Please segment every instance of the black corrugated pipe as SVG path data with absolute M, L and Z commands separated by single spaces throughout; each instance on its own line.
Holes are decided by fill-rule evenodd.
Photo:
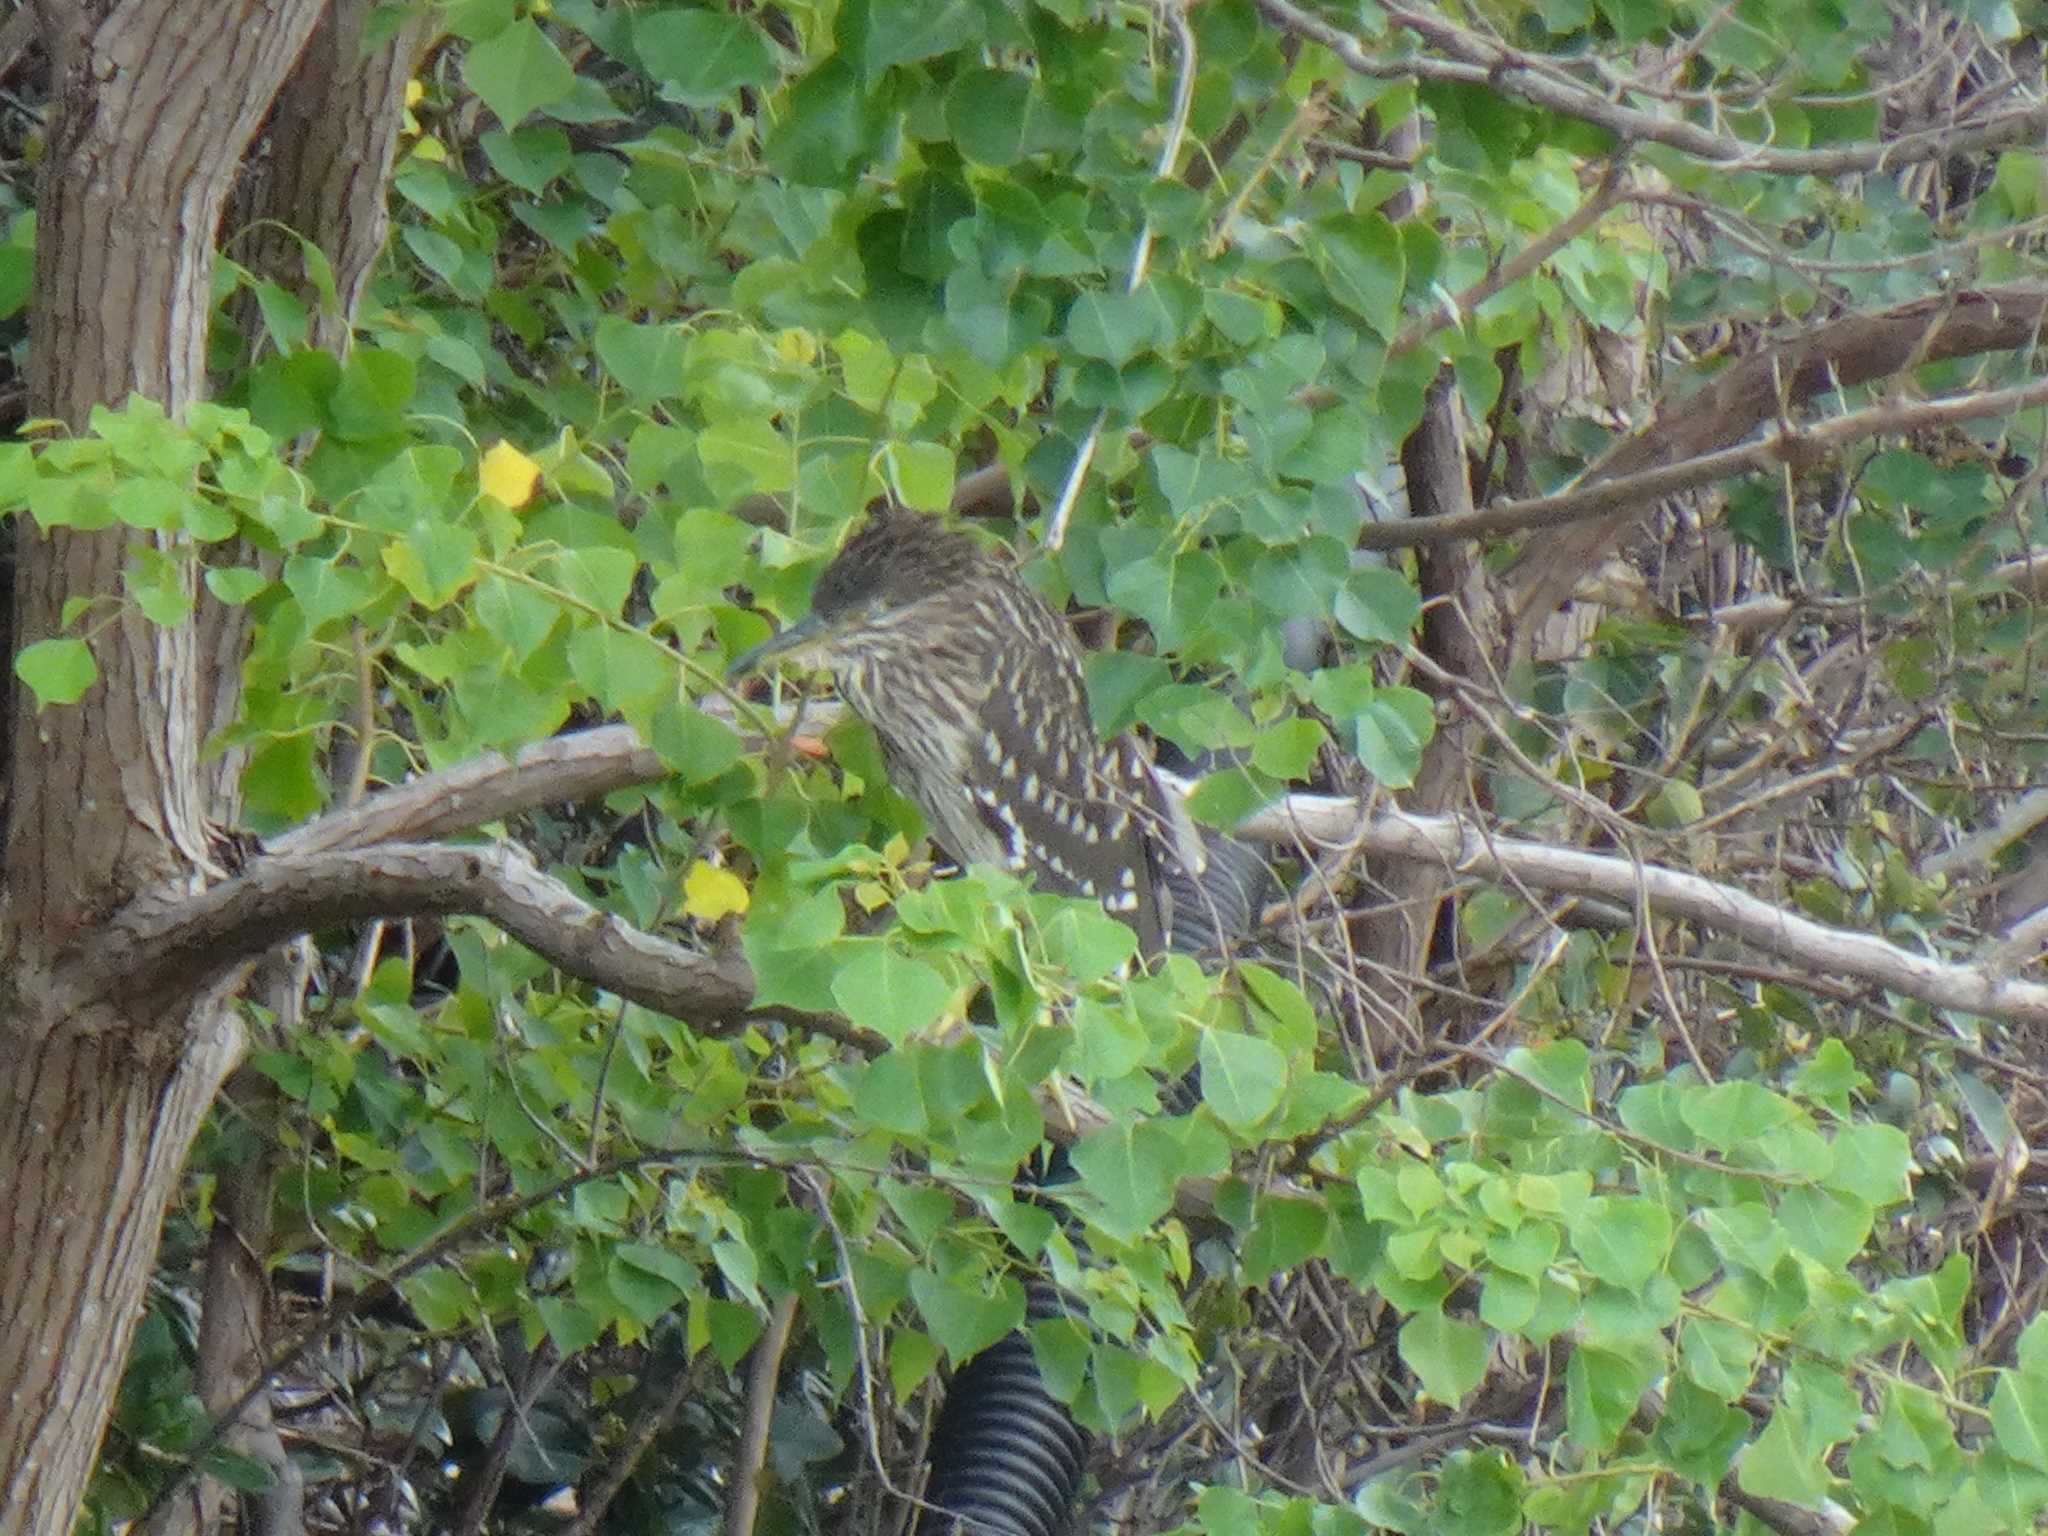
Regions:
M 1063 1536 L 1069 1527 L 1081 1483 L 1086 1438 L 1064 1405 L 1048 1389 L 1037 1368 L 1028 1334 L 1020 1329 L 969 1360 L 951 1382 L 933 1434 L 926 1500 L 945 1515 L 925 1514 L 916 1525 L 917 1536 Z M 1166 880 L 1173 911 L 1167 934 L 1172 948 L 1185 954 L 1216 954 L 1249 937 L 1270 884 L 1270 873 L 1254 851 L 1203 828 L 1209 864 L 1198 881 L 1174 867 Z M 1057 1292 L 1041 1281 L 1027 1289 L 1027 1317 L 1040 1322 L 1063 1315 Z M 1190 1111 L 1200 1098 L 1196 1074 L 1192 1073 L 1166 1092 L 1171 1112 Z

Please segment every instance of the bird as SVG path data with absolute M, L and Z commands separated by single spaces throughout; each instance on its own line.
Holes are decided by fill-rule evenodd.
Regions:
M 1038 890 L 1093 899 L 1136 931 L 1141 954 L 1215 949 L 1250 929 L 1262 865 L 1239 845 L 1196 828 L 1145 746 L 1130 734 L 1100 740 L 1089 713 L 1080 651 L 1066 622 L 1003 555 L 933 517 L 885 506 L 856 531 L 816 580 L 810 614 L 733 662 L 736 677 L 776 656 L 830 670 L 843 700 L 874 729 L 891 783 L 918 807 L 935 841 L 961 865 L 986 861 L 1023 875 Z
M 1006 556 L 929 516 L 885 506 L 852 535 L 815 581 L 810 614 L 735 660 L 730 674 L 744 676 L 775 656 L 830 670 L 843 700 L 874 729 L 891 783 L 917 806 L 935 840 L 958 862 L 1001 864 L 1044 891 L 1091 899 L 1134 929 L 1142 956 L 1219 951 L 1251 932 L 1266 868 L 1248 848 L 1191 822 L 1145 746 L 1129 734 L 1101 740 L 1089 712 L 1080 651 L 1067 624 Z M 1056 1536 L 1067 1527 L 1081 1485 L 1085 1436 L 1037 1372 L 1029 1335 L 1018 1330 L 967 1362 L 951 1384 L 934 1431 L 926 1500 L 946 1518 L 942 1536 Z M 1027 1287 L 1029 1313 L 1037 1321 L 1059 1314 L 1059 1301 L 1042 1281 Z

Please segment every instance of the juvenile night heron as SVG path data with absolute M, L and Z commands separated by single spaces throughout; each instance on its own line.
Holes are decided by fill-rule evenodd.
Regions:
M 935 839 L 960 863 L 989 862 L 1023 873 L 1040 890 L 1095 899 L 1134 928 L 1145 954 L 1215 949 L 1249 930 L 1259 870 L 1246 849 L 1197 832 L 1142 745 L 1130 736 L 1098 741 L 1087 709 L 1079 653 L 1065 622 L 1006 561 L 929 517 L 894 510 L 877 513 L 844 547 L 816 582 L 811 614 L 733 664 L 737 674 L 778 653 L 815 662 L 832 671 L 843 699 L 876 731 L 892 784 L 919 807 Z
M 930 518 L 889 510 L 874 517 L 849 541 L 816 582 L 811 615 L 734 663 L 738 674 L 777 654 L 813 661 L 832 671 L 843 699 L 876 730 L 892 783 L 919 807 L 934 837 L 958 861 L 1006 865 L 1046 891 L 1095 899 L 1135 929 L 1143 953 L 1216 950 L 1248 934 L 1265 871 L 1246 848 L 1194 829 L 1143 747 L 1132 737 L 1098 741 L 1088 710 L 1079 653 L 1065 622 L 1005 560 Z M 1013 1332 L 966 1364 L 953 1383 L 934 1432 L 928 1500 L 945 1515 L 944 1536 L 1055 1536 L 1066 1527 L 1081 1480 L 1084 1437 L 1039 1376 L 1028 1336 Z M 1054 1294 L 1040 1284 L 1030 1289 L 1034 1317 L 1057 1311 Z

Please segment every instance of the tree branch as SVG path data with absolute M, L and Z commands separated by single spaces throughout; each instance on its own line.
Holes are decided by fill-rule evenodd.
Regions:
M 540 870 L 524 852 L 506 845 L 453 847 L 395 844 L 363 850 L 271 853 L 253 860 L 239 875 L 195 896 L 148 898 L 131 904 L 67 964 L 60 982 L 80 1015 L 105 1003 L 174 995 L 305 931 L 377 916 L 469 913 L 486 918 L 563 969 L 611 992 L 671 1016 L 700 1021 L 726 1020 L 751 1008 L 755 981 L 742 957 L 709 955 L 643 932 L 590 905 Z M 1736 888 L 1628 858 L 1496 837 L 1464 817 L 1387 815 L 1358 826 L 1359 807 L 1350 800 L 1300 794 L 1246 822 L 1241 834 L 1276 841 L 1300 838 L 1332 843 L 1356 837 L 1365 852 L 1444 863 L 1461 873 L 1515 881 L 1533 888 L 1632 903 L 1640 891 L 1652 906 L 1812 968 L 1855 978 L 1938 1006 L 2018 1021 L 2048 1024 L 2048 985 L 2005 978 L 1989 965 L 1957 963 L 1909 953 L 1878 938 L 1813 922 Z M 541 744 L 539 762 L 498 760 L 496 771 L 522 793 L 562 784 L 627 783 L 640 759 L 628 727 L 609 727 Z M 510 807 L 514 796 L 465 764 L 463 815 L 482 805 Z M 418 811 L 423 826 L 459 813 L 430 802 Z M 804 1016 L 805 1025 L 831 1032 L 838 1021 Z M 313 825 L 356 826 L 353 812 Z
M 742 1435 L 734 1456 L 731 1486 L 732 1492 L 725 1519 L 725 1536 L 754 1536 L 762 1491 L 779 1378 L 800 1296 L 793 1292 L 781 1298 L 771 1312 L 767 1328 L 755 1345 L 749 1361 Z
M 578 802 L 664 777 L 666 772 L 655 752 L 629 726 L 613 725 L 553 737 L 524 748 L 509 760 L 494 751 L 392 787 L 270 840 L 265 847 L 271 855 L 297 855 L 363 848 L 399 841 L 425 841 L 466 833 L 482 825 L 553 803 Z
M 1448 60 L 1400 54 L 1375 55 L 1353 34 L 1310 16 L 1283 0 L 1255 0 L 1258 10 L 1283 29 L 1327 47 L 1348 69 L 1374 79 L 1414 79 L 1480 86 L 1605 129 L 1625 142 L 1658 143 L 1704 160 L 1768 174 L 1830 176 L 1878 170 L 2035 139 L 2048 127 L 2048 106 L 2018 110 L 1974 124 L 1924 130 L 1885 141 L 1867 141 L 1818 150 L 1785 150 L 1717 134 L 1690 122 L 1629 107 L 1569 78 L 1551 61 L 1457 27 L 1439 17 L 1391 6 L 1384 8 L 1388 19 L 1453 57 Z
M 469 847 L 393 844 L 365 850 L 267 855 L 252 861 L 239 875 L 194 896 L 134 902 L 67 963 L 59 982 L 80 1009 L 95 1003 L 178 995 L 290 938 L 326 926 L 378 917 L 466 914 L 482 916 L 566 971 L 666 1015 L 698 1021 L 725 1020 L 750 1008 L 756 987 L 749 967 L 738 955 L 713 956 L 643 932 L 589 904 L 539 869 L 524 851 L 505 844 Z
M 1381 549 L 1553 527 L 1634 506 L 1778 463 L 1801 463 L 1828 450 L 1860 439 L 2007 414 L 2048 402 L 2048 380 L 2036 380 L 2024 385 L 1902 405 L 1877 406 L 1805 426 L 1789 427 L 1758 441 L 1619 478 L 1595 478 L 1556 495 L 1499 502 L 1470 512 L 1362 525 L 1354 542 L 1362 549 Z
M 1648 425 L 1616 446 L 1582 480 L 1580 489 L 1734 447 L 1786 408 L 1922 364 L 2033 346 L 2048 321 L 2048 288 L 2017 286 L 1973 290 L 1919 300 L 1879 314 L 1848 316 L 1757 353 L 1726 369 L 1695 393 L 1681 398 L 1674 392 L 1661 401 Z M 1537 625 L 1565 599 L 1587 572 L 1597 569 L 1640 509 L 1631 505 L 1614 514 L 1581 520 L 1554 538 L 1530 542 L 1509 572 L 1515 628 L 1510 650 L 1520 655 Z
M 1396 812 L 1359 824 L 1359 807 L 1349 799 L 1297 795 L 1246 822 L 1239 834 L 1269 839 L 1337 843 L 1355 839 L 1364 852 L 1440 863 L 1460 874 L 1628 904 L 1641 900 L 1661 915 L 1684 918 L 1815 971 L 1845 976 L 1938 1006 L 1987 1017 L 2037 1024 L 2048 1023 L 2048 984 L 2009 979 L 1988 963 L 1963 964 L 1908 952 L 1873 936 L 1816 923 L 1748 893 L 1696 875 L 1618 856 L 1491 836 L 1479 824 L 1460 816 L 1411 816 Z

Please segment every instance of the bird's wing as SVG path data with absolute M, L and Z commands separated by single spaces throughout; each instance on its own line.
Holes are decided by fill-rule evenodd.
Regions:
M 1104 746 L 1090 734 L 1078 679 L 1020 678 L 999 663 L 993 685 L 977 712 L 978 734 L 971 739 L 964 787 L 976 815 L 1000 843 L 1008 866 L 1028 876 L 1039 889 L 1093 898 L 1136 930 L 1145 953 L 1156 953 L 1164 943 L 1154 879 L 1155 861 L 1147 846 L 1150 828 L 1158 823 L 1145 789 L 1152 783 L 1148 765 L 1141 779 L 1131 776 L 1135 762 L 1120 742 Z M 1056 687 L 1063 697 L 1049 701 L 1033 692 Z

